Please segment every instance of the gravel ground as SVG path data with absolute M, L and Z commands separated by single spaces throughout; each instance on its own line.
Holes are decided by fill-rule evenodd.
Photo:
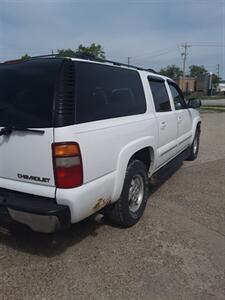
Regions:
M 225 174 L 225 113 L 203 113 L 201 144 L 199 158 L 193 162 L 186 162 L 165 182 L 155 191 L 151 195 L 145 213 L 141 221 L 133 228 L 121 229 L 97 222 L 92 218 L 75 225 L 67 232 L 50 235 L 37 234 L 25 229 L 17 229 L 13 233 L 0 227 L 0 299 L 133 299 L 225 299 L 225 186 L 224 182 Z

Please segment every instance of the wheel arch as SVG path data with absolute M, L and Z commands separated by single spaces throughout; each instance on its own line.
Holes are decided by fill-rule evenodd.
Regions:
M 151 173 L 152 167 L 153 169 L 154 157 L 154 151 L 153 147 L 149 146 L 146 147 L 141 149 L 134 153 L 129 160 L 127 166 L 128 166 L 131 161 L 134 160 L 139 160 L 143 162 L 146 167 L 146 171 L 147 169 L 148 173 Z
M 134 159 L 136 159 L 140 160 L 144 163 L 149 174 L 153 172 L 155 161 L 155 142 L 153 137 L 145 137 L 128 144 L 120 151 L 117 163 L 116 173 L 115 177 L 115 181 L 112 198 L 112 202 L 113 202 L 117 201 L 121 194 L 126 173 L 127 167 L 130 161 Z
M 192 130 L 192 136 L 191 143 L 193 142 L 196 130 L 199 129 L 201 132 L 201 120 L 199 116 L 197 119 L 196 117 L 193 121 Z

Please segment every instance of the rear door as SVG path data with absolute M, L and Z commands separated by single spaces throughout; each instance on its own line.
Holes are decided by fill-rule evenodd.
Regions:
M 155 113 L 157 121 L 158 127 L 158 140 L 157 155 L 158 159 L 157 161 L 156 168 L 160 167 L 174 157 L 176 153 L 177 149 L 177 116 L 176 112 L 172 110 L 170 101 L 168 93 L 166 88 L 165 81 L 161 78 L 152 76 L 148 78 L 152 94 L 153 99 L 155 108 Z
M 54 198 L 55 189 L 52 159 L 51 146 L 54 140 L 53 131 L 53 112 L 55 84 L 62 60 L 46 59 L 36 59 L 13 64 L 1 64 L 0 67 L 0 187 L 19 190 L 23 192 L 31 191 L 29 187 L 32 184 L 40 186 L 39 193 L 41 196 L 41 186 L 44 186 L 51 187 L 49 196 Z M 19 182 L 28 184 L 18 184 Z M 37 187 L 34 191 L 38 191 Z

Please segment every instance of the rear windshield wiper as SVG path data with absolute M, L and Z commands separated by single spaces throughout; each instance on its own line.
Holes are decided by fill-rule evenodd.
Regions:
M 0 136 L 5 135 L 9 135 L 14 131 L 20 131 L 33 133 L 37 134 L 41 134 L 41 135 L 45 133 L 45 131 L 44 130 L 34 129 L 15 127 L 3 127 L 0 131 Z

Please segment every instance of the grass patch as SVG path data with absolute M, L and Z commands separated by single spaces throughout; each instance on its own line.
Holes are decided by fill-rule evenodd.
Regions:
M 217 95 L 219 96 L 200 96 L 199 98 L 203 100 L 214 100 L 223 99 L 224 101 L 225 97 L 224 95 L 219 95 L 221 96 Z
M 202 106 L 200 109 L 200 111 L 205 111 L 205 110 L 209 111 L 220 112 L 225 112 L 225 107 L 217 106 Z

